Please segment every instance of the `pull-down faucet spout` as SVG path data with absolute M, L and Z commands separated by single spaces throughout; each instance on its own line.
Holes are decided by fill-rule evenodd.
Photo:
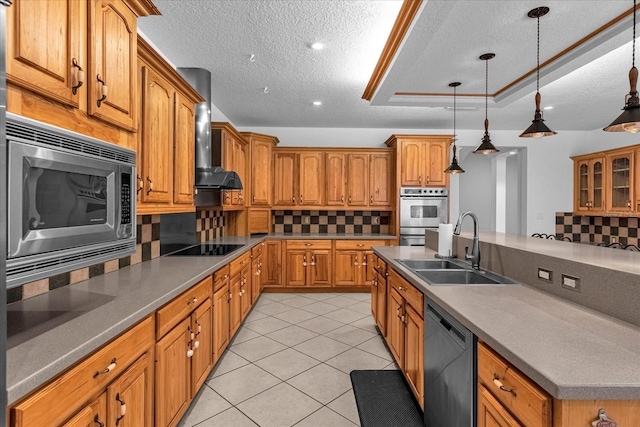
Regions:
M 472 250 L 471 254 L 468 254 L 468 246 L 465 247 L 465 260 L 470 260 L 472 264 L 473 269 L 479 270 L 480 257 L 479 240 L 479 225 L 477 216 L 471 211 L 467 211 L 460 215 L 456 224 L 454 232 L 455 235 L 459 235 L 461 231 L 462 222 L 466 216 L 470 216 L 473 220 L 474 224 L 474 234 L 473 241 Z

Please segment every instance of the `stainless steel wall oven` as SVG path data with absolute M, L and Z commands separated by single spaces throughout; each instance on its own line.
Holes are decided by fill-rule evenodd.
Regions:
M 135 253 L 135 192 L 135 152 L 103 141 L 23 117 L 7 113 L 6 137 L 8 148 L 8 201 L 7 284 L 10 287 Z
M 400 223 L 400 246 L 424 246 L 424 241 L 425 229 L 430 228 L 437 228 L 439 224 L 448 222 L 448 188 L 414 188 L 404 187 L 400 189 L 400 207 L 399 211 Z

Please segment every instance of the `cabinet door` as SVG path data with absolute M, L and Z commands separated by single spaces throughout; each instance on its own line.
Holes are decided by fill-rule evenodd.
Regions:
M 491 394 L 485 387 L 478 383 L 478 396 L 477 401 L 478 412 L 477 427 L 523 427 Z
M 234 160 L 235 164 L 235 170 L 244 186 L 244 189 L 237 191 L 238 197 L 236 205 L 244 206 L 246 203 L 246 198 L 245 196 L 247 188 L 250 184 L 248 177 L 248 172 L 247 167 L 249 159 L 249 150 L 247 145 L 240 142 L 236 140 L 237 141 L 236 150 L 236 156 Z
M 326 153 L 326 205 L 331 206 L 340 206 L 345 205 L 346 183 L 346 168 L 345 155 L 337 153 Z
M 262 259 L 263 255 L 259 255 L 259 256 L 252 260 L 251 269 L 251 280 L 252 284 L 251 289 L 252 289 L 251 296 L 251 302 L 253 305 L 258 298 L 262 289 L 263 277 L 261 269 L 262 267 Z
M 400 369 L 404 371 L 404 334 L 405 330 L 404 319 L 405 313 L 404 300 L 400 294 L 391 286 L 389 284 L 389 296 L 387 316 L 387 342 L 396 362 Z M 393 280 L 391 277 L 387 280 Z
M 135 74 L 137 59 L 137 41 L 136 16 L 122 0 L 94 0 L 89 2 L 90 7 L 89 16 L 89 30 L 90 36 L 89 51 L 89 71 L 87 77 L 87 85 L 89 93 L 88 102 L 88 114 L 130 131 L 136 131 L 137 127 L 136 112 L 137 88 Z M 106 93 L 107 96 L 98 105 L 99 101 Z
M 414 394 L 420 405 L 424 408 L 424 321 L 421 315 L 416 312 L 410 305 L 406 304 L 405 325 L 406 323 L 405 336 L 405 359 L 404 374 Z
M 447 186 L 447 176 L 444 172 L 448 165 L 449 142 L 445 141 L 430 141 L 426 143 L 426 158 L 427 160 L 425 174 L 426 178 L 426 182 L 423 182 L 423 185 L 430 186 Z
M 391 206 L 391 199 L 393 190 L 392 181 L 392 156 L 389 152 L 385 154 L 371 154 L 369 157 L 369 190 L 370 194 L 369 203 L 370 206 Z
M 297 165 L 297 154 L 286 152 L 278 152 L 274 154 L 274 205 L 285 205 L 290 206 L 296 204 L 296 197 L 297 193 L 296 189 L 297 175 L 296 167 Z
M 173 153 L 174 157 L 173 172 L 174 179 L 173 186 L 173 202 L 177 204 L 193 204 L 194 192 L 195 161 L 194 157 L 195 147 L 195 110 L 194 105 L 178 92 L 175 92 L 175 105 L 174 146 Z
M 370 286 L 374 279 L 376 274 L 374 268 L 377 263 L 377 256 L 371 251 L 362 251 L 363 267 L 362 266 L 363 274 L 363 281 L 360 285 Z
M 576 162 L 574 166 L 574 211 L 578 212 L 589 211 L 591 200 L 591 185 L 590 181 L 592 173 L 589 160 L 585 159 Z
M 607 211 L 624 212 L 632 211 L 633 207 L 634 181 L 634 157 L 632 151 L 624 151 L 607 156 L 607 164 L 608 184 L 607 201 L 606 205 Z
M 322 153 L 308 153 L 307 152 L 299 154 L 299 186 L 298 203 L 301 205 L 322 205 L 323 201 L 324 185 L 324 157 Z
M 144 181 L 141 193 L 141 201 L 153 203 L 170 203 L 172 199 L 173 151 L 173 101 L 174 91 L 170 84 L 151 68 L 143 67 L 143 125 L 141 141 L 141 177 Z
M 191 319 L 187 318 L 176 326 L 160 340 L 156 344 L 156 361 L 155 384 L 156 395 L 155 406 L 157 427 L 174 426 L 187 408 L 188 408 L 191 396 L 190 372 L 191 360 L 187 353 L 190 348 L 190 327 Z M 108 425 L 115 425 L 113 422 Z M 129 424 L 135 426 L 137 424 Z
M 590 210 L 594 212 L 602 212 L 604 209 L 604 158 L 597 158 L 592 160 L 589 162 L 590 170 L 590 175 L 589 179 L 590 189 L 589 193 L 590 195 Z
M 212 300 L 208 298 L 191 314 L 191 329 L 194 334 L 194 342 L 192 346 L 194 350 L 191 360 L 191 397 L 193 398 L 204 383 L 213 366 L 212 331 L 213 333 L 212 304 Z M 196 346 L 195 342 L 199 343 Z
M 306 286 L 306 279 L 307 263 L 311 261 L 311 256 L 309 254 L 309 260 L 307 257 L 308 253 L 304 250 L 286 250 L 285 268 L 286 268 L 284 273 L 285 277 L 285 286 Z
M 121 427 L 154 427 L 153 406 L 154 388 L 153 359 L 148 351 L 116 379 L 107 389 L 108 420 L 106 425 Z
M 377 288 L 376 286 L 377 296 L 377 313 L 376 322 L 383 336 L 387 336 L 387 294 L 387 279 L 378 273 Z
M 378 274 L 374 274 L 374 279 L 371 284 L 371 313 L 374 321 L 375 323 L 378 316 L 377 312 L 378 302 L 378 295 L 377 291 L 378 281 Z
M 70 420 L 61 427 L 97 427 L 106 425 L 107 415 L 107 397 L 106 393 L 103 393 L 94 401 L 81 410 Z
M 400 141 L 400 152 L 401 160 L 400 164 L 401 170 L 401 186 L 423 186 L 424 144 L 422 141 Z
M 79 108 L 80 96 L 86 96 L 85 87 L 73 94 L 72 87 L 77 85 L 79 68 L 73 65 L 74 60 L 86 73 L 87 67 L 85 54 L 86 26 L 86 3 L 75 0 L 57 0 L 55 1 L 16 1 L 7 11 L 7 30 L 8 42 L 6 48 L 7 81 L 74 108 Z
M 268 140 L 256 138 L 252 140 L 251 151 L 251 193 L 252 191 L 251 204 L 254 206 L 269 206 L 271 202 L 270 194 L 272 190 L 271 181 L 271 162 L 272 142 Z
M 359 251 L 353 250 L 335 250 L 335 263 L 334 267 L 335 271 L 335 280 L 334 282 L 336 286 L 355 286 L 359 284 L 360 259 L 360 255 Z
M 368 186 L 369 182 L 368 161 L 368 155 L 364 154 L 348 154 L 347 175 L 347 184 L 348 206 L 367 206 L 369 193 Z
M 275 240 L 266 241 L 265 248 L 266 258 L 262 269 L 262 273 L 265 286 L 282 286 L 282 281 L 281 277 L 282 273 L 282 264 L 281 259 L 282 255 L 281 248 L 281 241 Z
M 229 287 L 227 283 L 214 293 L 213 302 L 213 313 L 214 317 L 213 324 L 213 353 L 214 351 L 216 361 L 221 357 L 229 342 L 229 296 Z
M 332 250 L 321 250 L 317 249 L 308 253 L 307 258 L 308 261 L 310 256 L 310 263 L 307 277 L 308 281 L 307 285 L 314 286 L 331 286 L 332 282 Z
M 248 313 L 251 307 L 252 296 L 251 265 L 248 265 L 244 268 L 243 268 L 240 274 L 241 278 L 241 294 L 242 294 L 240 299 L 241 303 L 241 319 L 244 319 Z
M 230 279 L 230 303 L 229 326 L 229 335 L 230 339 L 233 337 L 240 325 L 242 313 L 242 307 L 241 285 L 241 278 L 240 274 L 237 274 Z

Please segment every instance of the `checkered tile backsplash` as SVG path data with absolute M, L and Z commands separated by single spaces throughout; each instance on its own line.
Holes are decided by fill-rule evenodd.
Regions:
M 561 239 L 568 236 L 573 242 L 609 243 L 618 242 L 623 245 L 633 245 L 640 246 L 639 229 L 639 218 L 635 217 L 609 217 L 587 216 L 576 216 L 570 212 L 556 212 L 556 238 Z
M 136 217 L 137 228 L 136 233 L 136 252 L 132 255 L 87 267 L 69 272 L 63 273 L 7 290 L 7 303 L 15 302 L 42 294 L 54 289 L 62 287 L 82 281 L 126 267 L 156 258 L 160 256 L 160 215 L 142 215 Z
M 273 232 L 278 233 L 289 233 L 350 234 L 389 234 L 390 212 L 380 211 L 297 211 L 285 210 L 272 212 Z
M 223 236 L 225 219 L 223 210 L 203 209 L 199 209 L 196 213 L 196 235 L 198 239 L 198 243 L 203 243 Z

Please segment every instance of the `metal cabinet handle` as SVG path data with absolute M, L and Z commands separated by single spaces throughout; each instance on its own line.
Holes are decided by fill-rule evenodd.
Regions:
M 291 199 L 292 203 L 295 203 L 295 196 L 292 196 L 292 201 Z
M 95 378 L 99 376 L 99 375 L 106 374 L 112 371 L 116 368 L 117 364 L 116 361 L 118 360 L 115 358 L 113 358 L 108 366 L 104 369 L 100 371 L 96 371 L 93 376 L 93 378 Z
M 189 305 L 197 303 L 197 299 L 198 298 L 194 297 L 192 298 L 187 301 L 187 305 Z
M 397 288 L 401 291 L 406 291 L 407 289 L 407 288 L 400 286 Z
M 72 80 L 73 84 L 72 88 L 72 94 L 75 95 L 77 94 L 77 89 L 83 85 L 84 81 L 84 72 L 81 66 L 77 62 L 76 58 L 72 58 Z
M 147 191 L 147 195 L 149 195 L 153 190 L 153 183 L 147 175 L 147 177 L 146 179 L 149 185 L 149 187 Z
M 313 245 L 310 243 L 304 243 L 306 244 L 304 245 L 309 247 Z
M 511 393 L 515 396 L 516 396 L 516 393 L 514 389 L 512 388 L 510 389 L 505 387 L 501 381 L 500 382 L 499 377 L 495 372 L 494 375 L 493 381 L 496 386 L 501 390 L 506 392 Z
M 356 244 L 357 247 L 364 247 L 365 245 L 361 243 Z
M 136 191 L 136 193 L 138 193 L 142 190 L 144 185 L 144 181 L 142 179 L 138 174 L 136 177 L 138 185 Z
M 341 203 L 344 203 L 344 195 L 342 195 L 341 198 Z
M 252 199 L 255 204 L 256 199 L 255 195 L 253 195 Z
M 430 178 L 428 175 L 426 178 L 426 183 L 429 184 L 430 182 Z
M 99 416 L 100 415 L 96 414 L 93 421 L 94 421 L 94 423 L 98 424 L 98 427 L 105 427 L 105 423 L 101 421 L 100 422 Z
M 120 398 L 119 392 L 116 396 L 116 400 L 120 403 L 120 415 L 116 420 L 116 427 L 124 417 L 126 414 L 126 410 L 127 410 L 125 401 L 124 400 Z
M 349 196 L 348 202 L 350 205 L 352 201 L 352 197 L 350 196 Z
M 300 204 L 303 204 L 303 197 L 301 194 L 299 198 L 300 198 Z
M 373 196 L 370 196 L 370 204 L 374 203 L 373 202 Z
M 419 175 L 419 182 L 421 185 L 422 178 L 421 180 L 421 175 Z
M 107 98 L 108 88 L 106 84 L 99 74 L 97 76 L 97 81 L 102 84 L 101 85 L 101 91 L 100 89 L 101 96 L 97 101 L 97 106 L 101 108 L 101 103 Z
M 315 256 L 312 256 L 311 264 L 312 266 L 316 265 L 315 260 Z
M 302 264 L 305 268 L 307 265 L 306 260 L 306 256 L 303 256 L 303 264 Z
M 627 203 L 627 207 L 631 207 L 631 202 L 630 199 Z

